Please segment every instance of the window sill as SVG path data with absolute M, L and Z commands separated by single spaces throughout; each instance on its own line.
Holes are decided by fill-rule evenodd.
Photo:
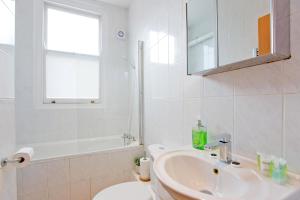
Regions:
M 55 110 L 59 109 L 57 110 L 64 109 L 62 110 L 71 109 L 69 110 L 76 109 L 102 109 L 104 108 L 104 104 L 102 102 L 100 103 L 54 103 L 56 104 L 48 103 L 40 103 L 35 107 L 38 109 L 51 110 L 51 109 Z

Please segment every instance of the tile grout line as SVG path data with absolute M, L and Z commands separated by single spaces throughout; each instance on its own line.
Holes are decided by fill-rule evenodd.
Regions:
M 285 124 L 286 120 L 285 121 L 286 117 L 286 111 L 285 113 L 286 107 L 286 98 L 284 94 L 282 96 L 282 135 L 281 133 L 282 141 L 282 156 L 285 160 L 287 158 L 286 155 L 286 122 Z
M 285 113 L 286 115 L 285 108 L 286 104 L 285 91 L 284 85 L 285 79 L 284 75 L 285 69 L 285 62 L 282 62 L 281 71 L 281 85 L 282 85 L 281 89 L 282 109 L 282 114 L 281 118 L 282 118 L 281 137 L 281 155 L 285 160 L 286 158 L 286 126 L 285 120 L 286 118 Z
M 69 200 L 71 199 L 71 168 L 70 161 L 71 159 L 70 158 L 66 158 L 68 166 L 68 194 Z
M 236 146 L 237 142 L 234 140 L 237 138 L 236 135 L 237 134 L 236 129 L 236 101 L 237 100 L 236 97 L 236 75 L 237 77 L 236 72 L 233 77 L 234 77 L 233 84 L 233 125 L 232 123 L 233 127 L 232 139 L 233 145 L 233 149 L 234 153 L 237 153 L 237 144 Z

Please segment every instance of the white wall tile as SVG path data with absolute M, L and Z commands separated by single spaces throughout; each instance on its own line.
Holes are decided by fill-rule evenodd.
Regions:
M 170 50 L 169 51 L 170 57 L 174 58 L 174 63 L 181 64 L 183 65 L 183 68 L 185 72 L 186 75 L 187 71 L 186 62 L 187 57 L 185 53 L 182 53 L 182 49 L 186 49 L 186 34 L 184 30 L 186 26 L 185 13 L 185 4 L 181 2 L 183 1 L 181 0 L 168 0 L 168 4 L 169 14 L 168 18 L 169 30 L 169 37 L 173 39 L 174 39 L 174 45 L 169 46 Z M 169 64 L 172 65 L 172 63 Z
M 261 65 L 244 69 L 239 70 L 236 72 L 235 95 L 251 95 L 274 94 L 281 94 L 282 90 L 282 62 L 276 62 L 276 63 Z
M 165 121 L 166 125 L 168 123 L 169 125 L 167 129 L 167 133 L 168 143 L 166 143 L 170 146 L 179 146 L 183 144 L 183 140 L 184 122 L 183 124 L 184 118 L 184 112 L 183 101 L 181 100 L 170 100 L 168 103 L 168 118 L 166 122 Z
M 171 99 L 177 100 L 181 99 L 181 100 L 183 99 L 184 87 L 184 71 L 181 66 L 176 65 L 172 65 L 174 66 L 169 67 L 169 73 L 168 71 L 169 76 L 168 77 L 169 82 L 168 89 L 168 97 Z
M 155 143 L 168 144 L 168 127 L 172 124 L 168 124 L 168 100 L 162 99 L 152 99 L 151 102 L 151 127 L 148 132 L 145 133 L 150 135 L 148 136 L 151 136 L 152 143 Z
M 185 99 L 198 98 L 202 97 L 203 91 L 203 78 L 200 76 L 185 76 L 184 79 L 184 97 Z
M 255 158 L 256 151 L 260 152 L 270 154 L 277 156 L 282 156 L 282 115 L 283 117 L 282 104 L 283 104 L 281 95 L 266 95 L 264 96 L 240 96 L 236 97 L 235 106 L 235 129 L 234 142 L 236 146 L 236 151 L 240 154 L 251 158 Z
M 184 103 L 184 126 L 183 143 L 187 145 L 188 144 L 192 144 L 192 128 L 196 126 L 198 118 L 202 116 L 201 109 L 201 99 L 197 99 L 193 100 L 186 100 Z
M 151 68 L 151 97 L 154 98 L 167 98 L 168 96 L 168 82 L 169 84 L 168 77 L 168 65 L 158 64 L 153 64 Z
M 208 131 L 208 140 L 210 141 L 214 140 L 217 135 L 223 134 L 225 133 L 233 135 L 234 128 L 233 127 L 233 107 L 234 103 L 233 101 L 233 97 L 207 97 L 203 99 L 203 103 L 202 108 L 203 109 L 202 116 L 203 122 L 206 127 L 207 127 Z
M 289 165 L 289 169 L 290 169 L 295 172 L 300 173 L 300 162 L 299 158 L 300 152 L 300 107 L 299 105 L 300 101 L 300 97 L 299 93 L 294 95 L 286 95 L 285 98 L 285 117 L 284 124 L 285 122 L 284 129 L 284 142 L 285 156 L 287 160 Z
M 208 76 L 203 78 L 204 80 L 204 96 L 233 96 L 234 92 L 234 88 L 235 72 L 227 72 L 229 73 L 219 74 Z
M 300 60 L 294 59 L 292 59 L 284 63 L 283 73 L 282 77 L 284 82 L 283 83 L 284 93 L 300 93 Z

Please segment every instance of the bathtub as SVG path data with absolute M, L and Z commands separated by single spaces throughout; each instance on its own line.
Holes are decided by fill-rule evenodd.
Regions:
M 134 159 L 142 156 L 144 151 L 143 147 L 137 141 L 125 146 L 121 136 L 112 137 L 85 139 L 46 143 L 22 145 L 18 147 L 30 146 L 34 148 L 35 154 L 31 163 L 27 166 L 17 170 L 18 200 L 31 199 L 49 199 L 48 196 L 55 197 L 54 199 L 72 199 L 79 196 L 83 199 L 90 200 L 100 191 L 115 184 L 136 180 L 134 171 L 135 169 Z
M 125 145 L 123 140 L 121 136 L 114 136 L 112 137 L 106 137 L 96 138 L 82 139 L 63 141 L 44 143 L 38 143 L 22 145 L 18 145 L 18 149 L 22 147 L 33 147 L 34 151 L 33 161 L 39 161 L 43 160 L 59 158 L 68 157 L 75 157 L 81 155 L 90 154 L 102 151 L 109 151 L 118 150 L 126 148 L 136 147 L 139 146 L 137 141 L 132 142 L 130 145 Z

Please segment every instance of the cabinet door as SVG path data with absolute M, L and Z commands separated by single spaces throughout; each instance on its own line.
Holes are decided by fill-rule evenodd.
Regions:
M 189 0 L 187 4 L 187 16 L 188 48 L 188 74 L 192 74 L 196 73 L 200 71 L 212 69 L 217 67 L 218 63 L 217 54 L 218 54 L 217 47 L 218 36 L 217 35 L 217 0 Z
M 271 50 L 270 13 L 270 0 L 218 0 L 218 19 L 219 47 L 219 64 L 222 66 L 259 56 L 264 50 L 264 54 L 270 54 Z M 259 46 L 266 46 L 263 48 L 259 49 Z

